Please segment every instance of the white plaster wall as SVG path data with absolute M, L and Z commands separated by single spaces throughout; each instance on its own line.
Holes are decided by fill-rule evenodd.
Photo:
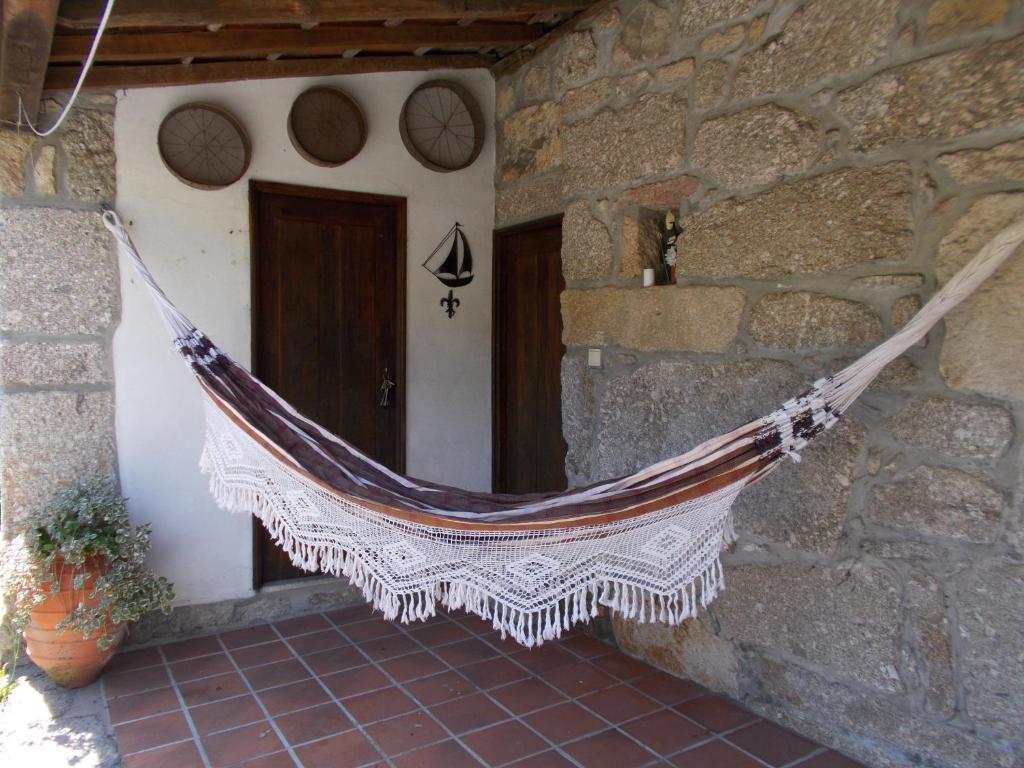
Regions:
M 307 78 L 137 90 L 119 93 L 116 116 L 117 206 L 144 258 L 171 299 L 222 347 L 246 366 L 250 357 L 250 262 L 248 179 L 255 179 L 406 197 L 408 202 L 407 344 L 407 471 L 412 475 L 478 489 L 489 489 L 491 468 L 490 413 L 491 236 L 493 225 L 493 80 L 486 71 L 375 74 L 313 79 Z M 218 510 L 207 491 L 206 479 L 196 469 L 204 431 L 199 395 L 189 373 L 170 349 L 166 332 L 128 264 L 121 261 L 123 316 L 114 340 L 117 440 L 121 480 L 135 521 L 153 523 L 152 566 L 175 583 L 179 605 L 245 596 L 252 592 L 250 519 Z M 245 178 L 223 191 L 198 191 L 179 182 L 163 167 L 155 139 L 160 121 L 171 109 L 193 100 L 214 103 L 230 110 L 245 126 L 252 143 L 252 161 Z M 442 175 L 425 169 L 405 151 L 397 122 L 404 99 L 420 82 L 441 77 L 459 81 L 476 96 L 488 121 L 484 149 L 470 168 Z M 354 160 L 332 170 L 311 165 L 295 152 L 287 135 L 286 118 L 294 97 L 315 83 L 341 86 L 362 105 L 369 126 L 367 145 Z M 475 280 L 456 292 L 462 303 L 454 319 L 448 320 L 439 305 L 443 286 L 419 265 L 456 219 L 463 224 L 474 253 Z

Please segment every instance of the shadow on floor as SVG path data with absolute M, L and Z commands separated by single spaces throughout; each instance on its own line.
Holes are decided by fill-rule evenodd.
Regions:
M 60 688 L 29 660 L 23 659 L 16 670 L 17 685 L 0 709 L 0 748 L 3 765 L 20 768 L 113 768 L 122 764 L 102 692 L 100 682 L 75 690 Z

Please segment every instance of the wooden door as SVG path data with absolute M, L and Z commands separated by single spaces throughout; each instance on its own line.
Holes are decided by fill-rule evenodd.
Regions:
M 256 182 L 249 188 L 252 223 L 253 372 L 304 415 L 351 442 L 377 460 L 399 472 L 404 470 L 404 411 L 405 199 Z M 254 585 L 309 575 L 292 565 L 285 553 L 276 546 L 258 520 L 254 534 Z M 383 377 L 395 383 L 388 405 L 380 404 Z
M 521 493 L 563 490 L 567 484 L 564 469 L 566 446 L 562 433 L 560 369 L 563 354 L 560 294 L 564 287 L 561 268 L 561 216 L 496 232 L 494 248 L 493 437 L 493 485 L 496 492 Z

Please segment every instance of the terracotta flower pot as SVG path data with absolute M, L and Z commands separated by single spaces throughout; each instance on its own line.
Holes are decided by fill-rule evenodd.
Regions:
M 28 657 L 59 685 L 68 688 L 82 687 L 94 681 L 119 647 L 124 637 L 124 627 L 108 622 L 100 633 L 95 633 L 88 639 L 79 631 L 57 631 L 56 626 L 78 605 L 95 606 L 98 601 L 89 597 L 98 576 L 105 572 L 108 563 L 102 558 L 89 558 L 81 568 L 66 565 L 61 557 L 54 562 L 54 572 L 59 584 L 58 591 L 33 608 L 28 625 L 24 631 Z M 105 651 L 100 649 L 97 639 L 107 634 L 117 634 L 113 645 Z M 82 589 L 73 589 L 73 577 L 84 572 L 88 574 Z

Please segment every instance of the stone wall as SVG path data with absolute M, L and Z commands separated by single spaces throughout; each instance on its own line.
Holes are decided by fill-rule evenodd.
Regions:
M 630 471 L 762 414 L 893 332 L 998 229 L 1024 214 L 1024 4 L 1010 0 L 646 0 L 610 4 L 498 81 L 497 225 L 501 227 L 563 211 L 564 411 L 568 477 L 575 483 Z M 1009 766 L 1019 761 L 1024 741 L 1024 538 L 1021 518 L 1024 489 L 1024 258 L 1018 257 L 917 346 L 889 367 L 840 426 L 742 498 L 735 512 L 742 539 L 727 559 L 727 592 L 697 620 L 678 628 L 616 623 L 621 647 L 736 698 L 766 715 L 874 765 Z M 651 216 L 669 209 L 682 213 L 677 284 L 641 289 L 638 270 L 657 256 Z M 603 368 L 586 367 L 586 348 L 603 347 Z
M 27 132 L 0 131 L 0 510 L 0 531 L 5 539 L 19 533 L 26 514 L 48 502 L 58 490 L 97 471 L 112 472 L 115 465 L 111 339 L 120 311 L 118 268 L 112 241 L 98 216 L 100 203 L 114 201 L 115 169 L 113 138 L 114 97 L 99 94 L 82 97 L 58 132 L 42 140 Z M 48 101 L 39 123 L 50 126 L 61 107 Z

